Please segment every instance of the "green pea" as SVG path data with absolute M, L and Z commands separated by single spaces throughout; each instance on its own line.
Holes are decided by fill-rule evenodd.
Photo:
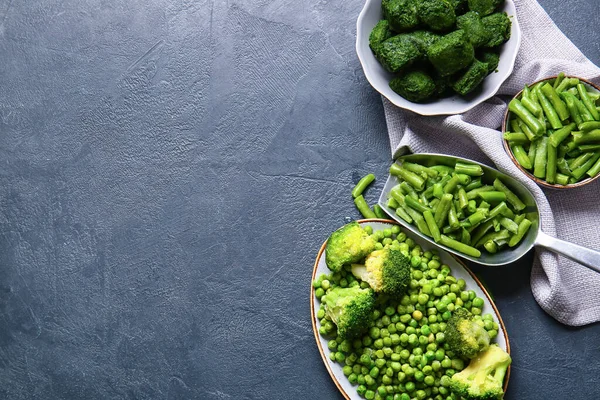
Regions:
M 482 308 L 484 304 L 484 300 L 483 299 L 479 297 L 475 297 L 472 301 L 473 306 L 475 307 Z
M 453 358 L 451 361 L 451 365 L 453 369 L 458 370 L 463 370 L 465 366 L 464 365 L 464 361 L 461 359 L 457 358 Z

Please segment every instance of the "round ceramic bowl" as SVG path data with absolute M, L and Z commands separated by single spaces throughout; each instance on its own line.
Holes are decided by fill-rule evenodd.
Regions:
M 535 182 L 540 186 L 549 188 L 562 190 L 576 188 L 584 186 L 594 181 L 600 177 L 600 174 L 583 180 L 573 184 L 563 185 L 549 183 L 544 180 L 535 177 L 532 173 L 521 166 L 516 159 L 511 150 L 507 140 L 503 140 L 503 145 L 507 154 L 516 167 L 524 173 L 529 178 Z M 588 81 L 584 79 L 568 75 L 569 78 L 578 78 L 587 88 L 600 93 L 600 88 Z M 507 131 L 507 126 L 512 114 L 507 107 L 502 125 L 502 134 Z M 556 76 L 551 77 L 545 78 L 532 83 L 528 86 L 534 85 L 540 82 L 556 80 Z M 521 98 L 522 91 L 519 91 L 513 98 Z
M 413 103 L 397 94 L 389 86 L 389 82 L 395 75 L 384 69 L 376 59 L 369 46 L 369 35 L 374 26 L 383 18 L 381 8 L 381 0 L 366 0 L 366 3 L 357 20 L 357 31 L 356 50 L 365 75 L 370 84 L 381 94 L 396 106 L 425 116 L 461 114 L 465 112 L 495 95 L 504 81 L 509 77 L 513 70 L 521 39 L 521 32 L 516 16 L 516 10 L 513 0 L 506 0 L 504 6 L 500 11 L 505 11 L 512 20 L 511 37 L 501 48 L 500 55 L 500 62 L 496 72 L 489 75 L 477 90 L 466 96 L 460 96 L 456 95 L 427 103 Z

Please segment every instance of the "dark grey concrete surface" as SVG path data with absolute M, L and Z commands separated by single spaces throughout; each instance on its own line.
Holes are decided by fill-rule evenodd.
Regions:
M 348 217 L 358 217 L 348 196 L 353 183 L 368 170 L 383 178 L 391 158 L 381 100 L 365 80 L 354 51 L 355 21 L 363 1 L 231 1 L 0 0 L 0 397 L 8 399 L 340 399 L 322 363 L 310 327 L 308 292 L 312 263 L 320 243 Z M 536 305 L 528 285 L 531 257 L 517 264 L 494 270 L 474 268 L 490 285 L 506 323 L 515 361 L 506 399 L 596 399 L 600 393 L 600 325 L 572 329 L 557 324 Z M 541 0 L 561 28 L 594 62 L 600 63 L 597 29 L 599 10 L 597 0 Z M 366 196 L 373 202 L 381 181 Z

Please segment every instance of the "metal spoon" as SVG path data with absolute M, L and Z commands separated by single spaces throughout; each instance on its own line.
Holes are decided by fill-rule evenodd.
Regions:
M 485 165 L 469 159 L 438 154 L 421 153 L 403 156 L 397 159 L 421 164 L 426 166 L 443 165 L 453 167 L 457 161 L 480 165 L 483 169 L 486 181 L 491 182 L 498 177 L 508 187 L 525 203 L 526 207 L 523 212 L 527 212 L 527 217 L 533 224 L 518 246 L 503 249 L 494 254 L 483 251 L 480 258 L 471 257 L 447 247 L 434 242 L 433 239 L 421 233 L 417 228 L 397 216 L 394 209 L 389 208 L 387 204 L 390 190 L 399 183 L 396 176 L 390 175 L 387 180 L 378 202 L 381 207 L 395 220 L 414 233 L 449 252 L 477 263 L 490 266 L 501 266 L 515 261 L 523 256 L 534 246 L 539 246 L 560 254 L 600 273 L 600 252 L 549 236 L 541 230 L 539 212 L 535 199 L 529 190 L 519 182 L 511 177 Z

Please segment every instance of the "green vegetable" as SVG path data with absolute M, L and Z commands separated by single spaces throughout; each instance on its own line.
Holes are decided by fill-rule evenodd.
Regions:
M 455 73 L 464 68 L 468 67 L 472 62 L 474 58 L 474 50 L 464 31 L 458 30 L 444 36 L 439 39 L 429 47 L 427 54 L 429 60 L 433 65 L 441 76 L 447 76 Z
M 352 192 L 352 197 L 355 198 L 361 195 L 368 185 L 372 183 L 375 179 L 375 175 L 373 174 L 368 174 L 359 180 L 359 181 L 353 189 Z
M 477 88 L 485 78 L 488 74 L 488 65 L 475 59 L 471 65 L 452 85 L 453 90 L 461 95 L 465 95 L 471 92 Z
M 471 313 L 463 307 L 455 310 L 452 316 L 448 321 L 444 333 L 450 350 L 459 356 L 471 359 L 475 357 L 479 353 L 486 350 L 490 344 L 490 338 L 484 327 L 475 322 Z
M 446 0 L 419 0 L 417 7 L 417 15 L 419 20 L 427 27 L 435 31 L 446 31 L 454 27 L 456 21 L 456 17 L 453 5 Z
M 477 58 L 482 62 L 487 64 L 488 68 L 488 74 L 495 72 L 498 67 L 500 61 L 499 56 L 496 52 L 490 51 L 489 49 L 486 51 L 482 51 L 478 53 Z
M 504 0 L 468 0 L 468 6 L 469 10 L 474 11 L 478 13 L 483 16 L 489 15 L 495 11 Z
M 375 214 L 371 209 L 366 201 L 362 195 L 358 195 L 354 200 L 355 205 L 358 210 L 362 215 L 364 218 L 371 219 L 376 218 Z
M 479 14 L 473 10 L 456 18 L 456 22 L 457 28 L 465 32 L 471 44 L 476 48 L 481 47 L 488 43 L 490 39 L 490 33 L 484 25 Z
M 357 222 L 352 222 L 332 233 L 327 242 L 326 251 L 326 263 L 329 269 L 333 271 L 340 271 L 344 265 L 361 262 L 370 253 L 375 250 L 375 240 L 363 230 Z
M 455 395 L 468 400 L 501 400 L 504 394 L 502 386 L 508 367 L 511 363 L 511 357 L 503 350 L 496 345 L 491 345 L 489 348 L 474 358 L 464 370 L 452 376 L 450 386 L 451 390 Z
M 418 25 L 419 21 L 417 15 L 417 0 L 382 0 L 382 9 L 384 16 L 389 22 L 391 29 L 397 32 L 404 32 L 412 29 Z
M 337 327 L 337 332 L 339 338 L 346 339 L 351 339 L 359 337 L 365 332 L 368 327 L 367 321 L 374 310 L 375 300 L 372 289 L 363 289 L 358 286 L 354 286 L 349 288 L 338 287 L 328 290 L 322 301 L 324 301 L 326 313 Z
M 496 47 L 504 43 L 510 39 L 511 33 L 511 20 L 505 12 L 492 14 L 486 17 L 482 18 L 482 23 L 488 32 L 490 38 L 484 46 L 487 47 Z M 481 13 L 479 14 L 483 15 L 485 14 Z
M 441 235 L 440 242 L 441 244 L 457 251 L 476 258 L 481 256 L 481 252 L 475 248 L 471 246 L 465 244 L 444 235 Z
M 418 103 L 423 102 L 430 99 L 434 93 L 436 88 L 434 80 L 424 70 L 413 70 L 391 80 L 389 84 L 390 88 L 401 96 L 410 101 Z
M 369 45 L 372 51 L 376 53 L 379 51 L 379 46 L 386 40 L 392 36 L 392 32 L 390 30 L 390 26 L 388 20 L 380 20 L 375 26 L 372 30 L 369 37 Z
M 374 251 L 367 256 L 364 264 L 352 264 L 352 274 L 361 280 L 368 283 L 371 288 L 377 293 L 381 293 L 396 296 L 400 296 L 405 293 L 409 283 L 411 275 L 410 270 L 410 261 L 398 250 L 387 248 Z
M 399 72 L 406 69 L 423 56 L 419 48 L 413 39 L 408 34 L 401 34 L 392 37 L 382 42 L 377 48 L 376 57 L 385 69 L 391 72 Z

